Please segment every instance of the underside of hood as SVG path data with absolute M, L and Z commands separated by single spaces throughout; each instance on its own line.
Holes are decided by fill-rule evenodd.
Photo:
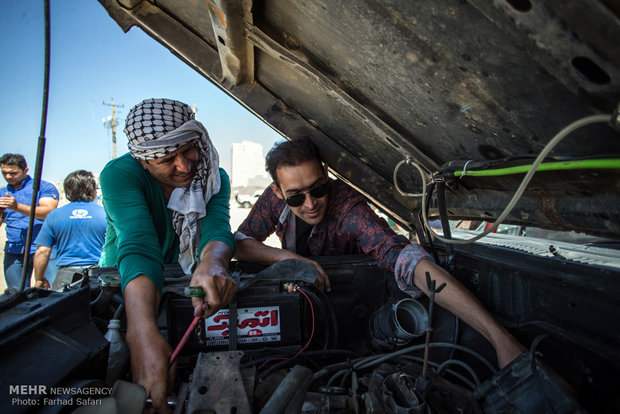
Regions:
M 422 193 L 423 180 L 445 181 L 448 218 L 494 221 L 508 204 L 529 166 L 558 132 L 580 118 L 600 114 L 613 121 L 620 99 L 620 9 L 616 2 L 588 0 L 491 0 L 375 1 L 301 0 L 237 1 L 213 0 L 98 0 L 125 31 L 136 25 L 287 138 L 311 136 L 331 170 L 410 230 L 420 225 L 421 196 L 402 195 Z M 560 230 L 573 230 L 614 237 L 620 235 L 619 191 L 620 187 L 620 136 L 609 122 L 599 122 L 575 128 L 551 150 L 545 161 L 550 171 L 537 172 L 505 222 Z M 437 216 L 436 201 L 430 198 L 430 217 Z M 500 171 L 474 176 L 470 171 Z

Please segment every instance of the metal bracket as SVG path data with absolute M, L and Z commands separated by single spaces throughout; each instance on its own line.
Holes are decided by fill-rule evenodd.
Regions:
M 188 413 L 201 412 L 252 414 L 239 365 L 244 352 L 238 351 L 200 353 L 193 372 L 187 409 Z

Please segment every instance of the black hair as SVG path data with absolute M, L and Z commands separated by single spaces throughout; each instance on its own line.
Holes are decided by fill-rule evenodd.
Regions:
M 28 167 L 25 159 L 23 155 L 19 154 L 5 153 L 0 159 L 0 165 L 6 165 L 17 166 L 19 169 L 24 170 Z
M 66 197 L 70 201 L 93 201 L 93 194 L 97 188 L 97 184 L 92 173 L 85 170 L 78 170 L 69 174 L 65 179 L 63 185 Z
M 293 140 L 280 142 L 270 149 L 266 156 L 266 170 L 270 175 L 275 183 L 278 184 L 277 177 L 277 169 L 284 166 L 296 166 L 309 161 L 316 160 L 320 163 L 321 161 L 318 149 L 314 144 L 309 137 L 304 136 Z

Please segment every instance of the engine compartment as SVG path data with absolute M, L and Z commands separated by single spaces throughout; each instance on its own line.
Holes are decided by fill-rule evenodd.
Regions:
M 279 280 L 256 280 L 240 290 L 229 308 L 237 312 L 222 311 L 194 329 L 177 359 L 175 394 L 169 397 L 170 408 L 179 413 L 220 412 L 382 413 L 577 412 L 613 413 L 620 407 L 620 399 L 614 392 L 619 384 L 618 331 L 614 323 L 620 312 L 614 280 L 620 275 L 617 269 L 535 257 L 518 250 L 477 245 L 456 248 L 454 275 L 530 350 L 499 372 L 493 348 L 482 336 L 436 304 L 431 310 L 429 297 L 418 300 L 424 312 L 415 313 L 389 273 L 379 270 L 372 260 L 357 256 L 317 258 L 331 279 L 332 291 L 326 294 L 293 273 L 283 274 Z M 16 384 L 41 384 L 48 390 L 67 386 L 67 401 L 80 387 L 103 387 L 109 391 L 97 397 L 104 400 L 118 397 L 120 384 L 132 388 L 127 351 L 104 340 L 111 319 L 120 319 L 121 339 L 125 327 L 117 270 L 112 268 L 94 268 L 87 278 L 67 286 L 64 293 L 32 289 L 25 291 L 14 306 L 2 310 L 1 344 L 4 388 Z M 180 293 L 189 281 L 176 266 L 167 266 L 159 324 L 174 349 L 194 316 L 189 298 Z M 77 351 L 66 355 L 68 359 L 48 358 L 33 360 L 31 356 L 41 353 L 57 355 L 49 342 L 69 344 Z M 232 262 L 230 271 L 249 280 L 263 267 L 246 263 Z M 412 333 L 430 319 L 429 356 L 425 358 L 426 327 L 407 340 L 397 339 L 402 331 Z M 45 412 L 73 412 L 78 406 L 43 406 Z M 15 409 L 10 400 L 1 402 L 2 407 Z M 50 396 L 34 394 L 39 401 Z M 132 412 L 128 407 L 117 412 Z

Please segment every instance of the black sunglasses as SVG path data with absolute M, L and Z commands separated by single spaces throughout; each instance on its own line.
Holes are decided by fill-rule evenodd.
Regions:
M 291 207 L 297 207 L 303 204 L 305 200 L 305 196 L 309 193 L 313 198 L 320 198 L 325 196 L 328 190 L 328 182 L 323 183 L 319 184 L 305 192 L 296 193 L 287 197 L 285 201 Z

